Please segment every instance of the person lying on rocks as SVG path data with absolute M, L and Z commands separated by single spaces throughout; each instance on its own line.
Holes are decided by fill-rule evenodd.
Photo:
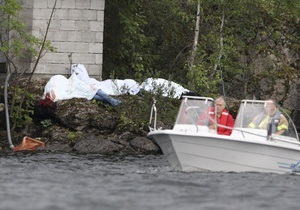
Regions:
M 75 73 L 78 79 L 91 86 L 95 88 L 100 89 L 109 95 L 114 95 L 129 94 L 134 95 L 138 94 L 142 95 L 140 91 L 146 91 L 155 94 L 162 93 L 163 96 L 168 97 L 176 98 L 180 98 L 181 94 L 189 92 L 189 90 L 178 84 L 174 82 L 161 78 L 149 78 L 144 81 L 141 85 L 133 79 L 123 79 L 125 80 L 117 79 L 108 79 L 103 81 L 99 81 L 94 78 L 90 77 L 87 70 L 83 64 L 72 64 L 70 71 L 71 74 Z
M 139 83 L 132 79 L 108 79 L 101 81 L 99 81 L 94 78 L 90 77 L 87 70 L 83 64 L 72 64 L 71 67 L 70 72 L 71 74 L 75 73 L 78 78 L 79 79 L 85 83 L 93 87 L 93 88 L 100 89 L 108 95 L 113 95 L 111 96 L 126 94 L 135 95 L 140 91 L 140 87 Z
M 69 79 L 62 75 L 58 75 L 52 76 L 45 86 L 44 93 L 42 97 L 43 100 L 40 101 L 39 104 L 44 105 L 48 105 L 52 102 L 56 102 L 60 100 L 65 100 L 73 98 L 85 98 L 89 100 L 95 99 L 96 100 L 110 103 L 113 106 L 117 106 L 122 102 L 109 96 L 103 91 L 100 89 L 96 89 L 88 85 L 77 78 L 76 74 L 72 74 Z

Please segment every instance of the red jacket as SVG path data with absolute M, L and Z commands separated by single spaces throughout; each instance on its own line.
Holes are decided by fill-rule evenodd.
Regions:
M 220 117 L 217 117 L 217 123 L 225 126 L 232 127 L 234 126 L 234 120 L 231 114 L 225 109 L 222 112 Z M 222 128 L 224 127 L 218 127 L 217 129 L 217 133 L 223 135 L 231 135 L 232 131 L 232 129 Z M 212 107 L 208 112 L 211 119 L 209 121 L 209 125 L 214 124 L 213 122 L 215 118 L 214 109 L 214 107 Z M 206 117 L 201 116 L 198 120 L 197 123 L 198 124 L 204 124 L 200 122 Z
M 231 114 L 229 114 L 229 112 L 225 109 L 224 109 L 221 114 L 221 116 L 217 118 L 217 123 L 223 125 L 230 127 L 233 127 L 234 125 L 234 120 Z M 232 131 L 232 129 L 222 128 L 224 127 L 218 127 L 217 129 L 217 133 L 223 135 L 231 135 Z M 214 114 L 212 117 L 214 118 Z

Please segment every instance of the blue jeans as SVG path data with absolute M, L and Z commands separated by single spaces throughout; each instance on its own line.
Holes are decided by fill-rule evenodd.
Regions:
M 121 102 L 118 100 L 111 97 L 103 91 L 100 89 L 99 88 L 94 97 L 94 99 L 100 101 L 107 102 L 114 106 L 118 106 Z

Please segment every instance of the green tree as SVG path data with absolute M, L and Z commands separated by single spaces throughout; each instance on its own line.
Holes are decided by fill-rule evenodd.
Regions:
M 186 73 L 182 67 L 186 61 L 191 43 L 187 41 L 191 39 L 193 35 L 192 25 L 194 26 L 191 13 L 194 8 L 192 5 L 170 0 L 158 0 L 148 1 L 144 0 L 126 1 L 119 1 L 115 0 L 107 2 L 105 16 L 104 49 L 104 61 L 103 65 L 104 71 L 104 78 L 108 78 L 112 75 L 119 78 L 130 77 L 138 80 L 142 80 L 148 77 L 162 77 L 180 82 L 186 82 Z M 190 34 L 187 36 L 188 30 Z
M 31 120 L 30 116 L 33 111 L 32 106 L 33 100 L 27 90 L 28 86 L 39 60 L 47 50 L 53 51 L 56 49 L 52 47 L 50 42 L 46 40 L 48 29 L 47 30 L 44 37 L 40 39 L 27 33 L 26 26 L 19 17 L 19 13 L 22 8 L 18 0 L 4 0 L 0 2 L 0 26 L 1 30 L 0 37 L 0 51 L 6 60 L 7 66 L 7 80 L 10 80 L 10 75 L 14 76 L 11 82 L 13 83 L 14 93 L 10 99 L 10 113 L 13 123 L 12 130 L 16 127 L 21 127 L 27 122 Z M 30 59 L 31 62 L 35 62 L 35 66 L 24 85 L 22 87 L 16 82 L 30 69 L 23 69 L 20 65 L 16 65 L 15 61 L 21 58 L 25 58 Z M 55 0 L 54 5 L 48 26 L 49 27 L 55 6 L 56 6 L 56 0 Z M 25 99 L 28 99 L 25 104 Z
M 286 5 L 292 4 L 299 10 L 299 4 L 296 6 L 296 1 L 276 1 L 244 0 L 242 1 L 232 1 L 231 4 L 225 4 L 228 6 L 227 13 L 227 28 L 224 37 L 231 37 L 232 39 L 228 41 L 232 44 L 232 48 L 229 48 L 230 55 L 227 59 L 227 71 L 225 75 L 226 82 L 231 84 L 227 88 L 232 95 L 240 98 L 244 98 L 250 95 L 255 95 L 259 81 L 263 78 L 270 77 L 275 81 L 276 78 L 282 78 L 280 72 L 284 72 L 281 66 L 274 66 L 277 64 L 268 57 L 273 54 L 278 60 L 281 56 L 283 47 L 292 48 L 288 43 L 299 43 L 299 39 L 296 35 L 300 33 L 293 29 L 296 25 L 297 17 L 292 15 L 291 11 Z M 237 91 L 237 87 L 242 87 L 242 90 Z M 232 67 L 230 63 L 234 64 Z
M 144 27 L 147 24 L 145 16 L 141 10 L 142 1 L 138 0 L 113 0 L 107 2 L 106 8 L 109 12 L 105 13 L 105 24 L 106 26 L 104 34 L 104 69 L 103 78 L 131 78 L 142 79 L 143 75 L 151 66 L 155 60 L 155 56 L 148 53 L 153 44 L 153 38 L 145 36 Z
M 121 78 L 130 77 L 139 81 L 148 77 L 160 77 L 171 80 L 188 87 L 192 91 L 207 95 L 221 94 L 238 98 L 245 98 L 257 93 L 258 82 L 263 78 L 267 77 L 278 78 L 291 76 L 296 73 L 296 64 L 292 65 L 288 63 L 278 66 L 269 56 L 275 56 L 277 60 L 285 59 L 283 48 L 290 49 L 289 53 L 295 56 L 299 51 L 299 5 L 299 0 L 213 0 L 201 1 L 198 44 L 196 50 L 193 46 L 197 16 L 198 0 L 181 1 L 177 0 L 132 0 L 123 1 L 113 0 L 107 2 L 105 17 L 106 17 L 104 43 L 104 67 L 105 78 L 114 76 Z M 192 52 L 194 54 L 192 66 L 190 60 Z

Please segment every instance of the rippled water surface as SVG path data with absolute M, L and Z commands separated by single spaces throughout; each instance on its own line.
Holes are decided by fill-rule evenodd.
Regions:
M 222 209 L 279 209 L 299 209 L 299 188 L 300 175 L 286 175 L 251 173 L 223 173 L 191 172 L 187 173 L 170 170 L 168 163 L 163 155 L 155 156 L 131 156 L 127 157 L 115 156 L 60 154 L 35 153 L 12 155 L 1 155 L 0 210 L 17 210 L 21 209 L 36 210 L 47 209 L 51 210 L 68 209 L 106 209 L 110 210 L 121 209 L 135 210 L 146 209 L 159 209 L 170 210 L 178 209 L 193 210 L 206 209 L 211 210 Z

